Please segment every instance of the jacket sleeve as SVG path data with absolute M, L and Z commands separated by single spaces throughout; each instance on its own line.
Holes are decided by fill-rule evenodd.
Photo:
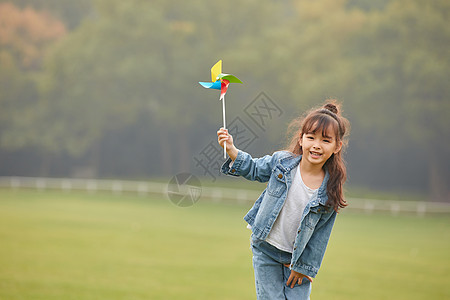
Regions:
M 269 180 L 272 170 L 279 158 L 281 152 L 276 152 L 272 155 L 267 155 L 261 158 L 252 158 L 251 155 L 241 150 L 239 150 L 238 154 L 235 160 L 231 166 L 231 159 L 229 158 L 222 166 L 220 171 L 224 174 L 234 176 L 241 176 L 249 180 L 262 182 L 266 182 Z
M 322 217 L 317 224 L 314 231 L 305 247 L 303 251 L 297 260 L 292 262 L 291 269 L 302 274 L 307 275 L 314 278 L 317 274 L 322 262 L 336 217 L 337 213 L 333 210 L 332 213 L 324 215 Z M 293 257 L 294 260 L 294 254 Z

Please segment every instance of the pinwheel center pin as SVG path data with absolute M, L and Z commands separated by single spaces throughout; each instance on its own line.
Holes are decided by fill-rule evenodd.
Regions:
M 219 60 L 211 69 L 211 82 L 199 82 L 204 88 L 221 90 L 219 100 L 222 100 L 223 118 L 223 128 L 226 128 L 225 105 L 225 95 L 230 83 L 242 83 L 242 81 L 235 76 L 231 74 L 226 74 L 222 73 L 222 60 Z M 226 158 L 226 141 L 224 144 L 224 158 Z

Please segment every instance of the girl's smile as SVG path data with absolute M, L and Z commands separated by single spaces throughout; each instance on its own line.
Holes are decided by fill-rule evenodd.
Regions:
M 311 151 L 309 152 L 313 159 L 320 158 L 321 154 L 322 155 L 321 153 L 313 152 L 315 151 Z

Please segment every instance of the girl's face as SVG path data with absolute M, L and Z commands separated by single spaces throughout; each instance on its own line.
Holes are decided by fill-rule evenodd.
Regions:
M 322 167 L 325 163 L 333 154 L 337 153 L 341 150 L 342 146 L 342 142 L 338 143 L 334 131 L 332 128 L 327 128 L 327 130 L 317 130 L 314 132 L 305 133 L 300 137 L 299 143 L 302 148 L 303 153 L 302 160 L 305 159 L 305 163 L 306 162 L 313 165 Z

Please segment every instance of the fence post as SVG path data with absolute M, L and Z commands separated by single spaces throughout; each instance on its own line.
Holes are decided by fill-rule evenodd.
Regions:
M 373 212 L 374 208 L 374 204 L 370 202 L 366 201 L 364 206 L 364 210 L 367 214 L 371 214 Z
M 395 216 L 397 216 L 400 210 L 400 205 L 397 203 L 392 203 L 391 206 L 391 213 Z
M 216 188 L 212 190 L 212 193 L 211 197 L 212 197 L 214 202 L 220 202 L 222 198 L 222 191 Z
M 417 206 L 417 215 L 420 217 L 424 217 L 426 212 L 426 207 L 425 203 L 418 203 Z

